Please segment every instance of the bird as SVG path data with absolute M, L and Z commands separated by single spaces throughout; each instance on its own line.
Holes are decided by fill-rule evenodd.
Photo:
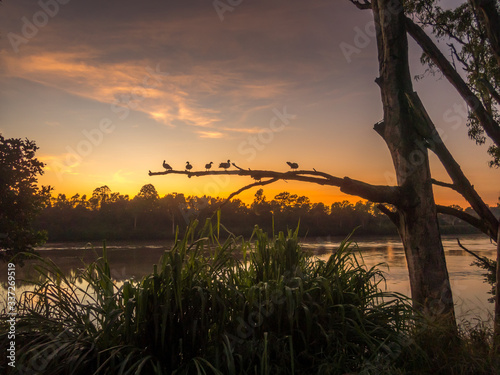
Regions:
M 190 170 L 194 167 L 189 163 L 189 160 L 188 162 L 187 160 L 185 169 L 189 171 Z
M 228 168 L 231 166 L 230 161 L 229 159 L 226 164 L 225 162 L 224 164 L 224 162 L 219 164 L 219 168 L 227 169 Z
M 213 163 L 214 162 L 211 162 L 207 164 L 206 163 L 205 167 L 207 171 L 210 169 L 211 169 L 211 167 Z
M 163 163 L 163 167 L 167 170 L 172 170 L 172 168 L 169 164 L 168 165 L 164 159 Z
M 293 162 L 285 162 L 292 168 L 290 169 L 294 170 L 298 169 L 299 165 L 297 163 Z

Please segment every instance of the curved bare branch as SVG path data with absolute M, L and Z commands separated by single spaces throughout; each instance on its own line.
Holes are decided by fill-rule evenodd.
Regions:
M 236 191 L 230 194 L 226 199 L 221 205 L 222 206 L 228 203 L 230 200 L 244 191 L 257 186 L 263 186 L 279 181 L 279 179 L 274 178 L 269 180 L 264 181 L 260 181 L 247 185 Z
M 453 67 L 448 60 L 421 27 L 416 24 L 410 19 L 406 17 L 405 24 L 408 32 L 441 71 L 462 97 L 471 109 L 488 136 L 492 139 L 495 144 L 500 147 L 500 126 L 493 118 L 484 107 L 481 101 L 472 91 L 467 84 Z
M 486 225 L 485 221 L 482 220 L 463 211 L 448 206 L 436 205 L 437 212 L 443 214 L 456 217 L 476 228 L 482 232 L 490 237 L 492 237 L 490 228 Z
M 271 179 L 265 184 L 274 182 L 278 180 L 290 180 L 314 183 L 319 185 L 334 186 L 339 187 L 341 191 L 347 194 L 357 196 L 378 203 L 389 203 L 398 206 L 404 203 L 400 188 L 395 186 L 375 185 L 370 184 L 347 177 L 342 178 L 334 176 L 324 172 L 313 170 L 303 170 L 283 172 L 260 170 L 243 169 L 233 164 L 238 170 L 204 171 L 190 171 L 170 170 L 159 172 L 149 172 L 150 176 L 177 174 L 185 175 L 190 178 L 193 177 L 200 177 L 212 175 L 233 175 L 250 177 L 259 181 L 265 178 Z M 250 187 L 259 185 L 259 183 L 250 185 Z

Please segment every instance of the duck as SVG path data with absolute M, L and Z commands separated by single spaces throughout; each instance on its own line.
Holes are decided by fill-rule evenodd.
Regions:
M 224 162 L 219 164 L 219 168 L 227 169 L 228 168 L 231 166 L 230 161 L 229 159 L 226 164 L 225 162 L 224 164 Z
M 185 169 L 189 171 L 194 167 L 189 163 L 189 161 L 186 162 L 186 165 Z
M 285 162 L 292 168 L 290 169 L 295 170 L 299 168 L 299 165 L 297 163 L 293 162 Z
M 172 168 L 169 164 L 168 165 L 164 159 L 163 163 L 163 167 L 167 170 L 172 170 Z
M 210 168 L 211 170 L 211 167 L 213 163 L 214 162 L 211 162 L 205 165 L 206 170 L 207 172 Z

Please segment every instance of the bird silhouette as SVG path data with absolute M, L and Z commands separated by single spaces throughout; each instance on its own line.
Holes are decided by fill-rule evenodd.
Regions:
M 293 162 L 285 162 L 292 168 L 290 169 L 294 170 L 298 169 L 299 165 L 297 163 Z
M 189 161 L 186 162 L 186 165 L 185 169 L 189 171 L 194 167 L 189 163 Z
M 205 167 L 207 171 L 210 169 L 211 169 L 211 167 L 213 163 L 214 162 L 211 162 L 207 164 L 206 163 Z
M 228 163 L 221 163 L 219 164 L 219 168 L 227 169 L 228 168 L 231 166 L 230 161 L 229 159 L 227 162 Z
M 163 167 L 167 170 L 172 170 L 172 168 L 169 164 L 168 165 L 164 159 L 163 163 Z

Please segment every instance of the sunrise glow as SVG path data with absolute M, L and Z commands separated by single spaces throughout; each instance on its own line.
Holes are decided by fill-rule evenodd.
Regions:
M 113 8 L 106 2 L 69 2 L 59 6 L 43 27 L 35 25 L 33 16 L 42 10 L 36 1 L 6 1 L 1 10 L 2 32 L 0 114 L 0 132 L 6 136 L 34 139 L 40 148 L 38 155 L 46 164 L 45 173 L 39 183 L 53 186 L 55 194 L 91 194 L 94 188 L 104 185 L 123 194 L 135 195 L 144 184 L 153 183 L 161 195 L 176 192 L 224 197 L 252 181 L 237 177 L 188 179 L 182 176 L 148 176 L 148 171 L 161 171 L 163 159 L 181 171 L 188 159 L 197 171 L 212 160 L 215 168 L 228 159 L 243 168 L 287 171 L 286 161 L 298 162 L 302 169 L 316 169 L 340 177 L 347 176 L 375 184 L 394 184 L 394 171 L 385 143 L 371 128 L 383 116 L 379 90 L 374 80 L 377 75 L 376 45 L 369 33 L 370 13 L 359 12 L 349 2 L 320 1 L 310 2 L 245 2 L 220 16 L 210 2 L 150 2 L 135 8 L 127 1 Z M 487 146 L 476 146 L 467 136 L 463 103 L 446 80 L 430 76 L 414 84 L 449 147 L 485 201 L 496 206 L 500 193 L 498 172 L 488 167 Z M 360 198 L 343 195 L 338 189 L 293 182 L 281 182 L 264 189 L 269 199 L 282 190 L 308 196 L 313 202 L 356 201 Z M 458 195 L 445 189 L 435 189 L 438 203 L 467 205 Z M 420 49 L 411 44 L 412 74 L 420 74 L 426 69 L 419 63 Z M 448 181 L 444 171 L 434 159 L 432 165 L 436 179 Z M 257 188 L 240 195 L 240 199 L 250 203 Z

